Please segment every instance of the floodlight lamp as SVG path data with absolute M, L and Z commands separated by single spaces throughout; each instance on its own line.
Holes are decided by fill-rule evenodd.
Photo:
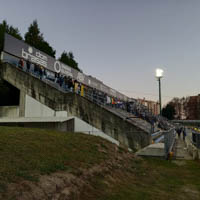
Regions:
M 158 78 L 162 78 L 163 76 L 164 71 L 161 69 L 157 68 L 156 71 L 156 77 Z

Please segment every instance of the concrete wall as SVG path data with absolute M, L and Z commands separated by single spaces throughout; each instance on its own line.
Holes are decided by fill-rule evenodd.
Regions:
M 85 122 L 84 121 L 79 119 L 80 118 L 75 117 L 74 120 L 75 118 L 75 122 L 74 131 L 77 132 L 81 132 L 87 134 L 98 136 L 103 138 L 109 141 L 118 145 L 119 145 L 119 141 L 118 141 L 115 139 L 109 136 L 103 132 L 101 130 L 97 129 L 89 124 Z
M 74 119 L 70 119 L 63 122 L 0 122 L 0 125 L 3 126 L 17 126 L 21 127 L 38 128 L 42 128 L 47 129 L 56 130 L 64 132 L 74 132 Z
M 68 116 L 75 116 L 105 133 L 109 136 L 120 142 L 120 144 L 128 147 L 134 150 L 137 150 L 145 146 L 147 146 L 150 142 L 150 134 L 146 131 L 140 128 L 135 125 L 130 121 L 125 120 L 120 116 L 113 113 L 105 108 L 98 105 L 76 94 L 72 93 L 64 93 L 32 76 L 24 72 L 9 64 L 2 64 L 0 67 L 0 73 L 2 78 L 17 88 L 23 93 L 31 97 L 55 111 L 67 111 Z M 24 106 L 23 103 L 20 106 L 21 113 L 23 113 Z M 21 98 L 25 97 L 21 94 Z M 21 102 L 25 102 L 23 99 Z
M 86 99 L 82 98 L 79 96 L 75 94 L 68 94 L 68 98 L 66 98 L 66 103 L 64 104 L 60 104 L 58 108 L 59 109 L 68 110 L 68 114 L 72 116 L 76 116 L 91 125 L 105 133 L 109 136 L 120 142 L 121 145 L 124 145 L 134 150 L 140 149 L 142 147 L 147 146 L 150 142 L 150 135 L 138 127 L 137 127 L 129 121 L 125 120 L 121 117 L 115 114 L 103 107 L 101 107 Z
M 67 112 L 65 111 L 55 111 L 44 105 L 39 102 L 31 97 L 27 95 L 25 97 L 25 117 L 67 117 Z M 74 117 L 74 127 L 69 130 L 73 130 L 75 132 L 83 132 L 83 133 L 92 135 L 99 136 L 109 141 L 118 145 L 119 145 L 119 142 L 111 137 L 102 132 L 101 130 L 97 129 L 89 124 L 80 119 L 76 117 Z M 48 128 L 47 125 L 49 125 L 49 128 L 57 129 L 58 130 L 62 130 L 62 129 L 66 131 L 67 130 L 66 127 L 62 127 L 65 125 L 63 125 L 60 127 L 58 127 L 57 123 L 42 123 L 25 123 L 24 126 L 28 127 L 47 128 Z
M 67 112 L 65 111 L 55 111 L 44 105 L 39 102 L 31 97 L 27 95 L 25 97 L 25 117 L 67 117 Z M 119 142 L 111 137 L 107 135 L 100 130 L 83 121 L 76 117 L 74 117 L 75 122 L 74 123 L 73 131 L 76 132 L 82 132 L 86 134 L 90 134 L 92 135 L 99 136 L 106 139 L 111 142 L 116 144 L 119 145 Z M 47 128 L 46 124 L 45 122 L 43 126 L 42 123 L 26 123 L 26 128 L 27 126 L 34 127 L 43 128 Z M 50 126 L 51 127 L 55 129 L 55 126 L 53 122 Z M 58 130 L 60 130 L 60 127 L 57 127 Z
M 50 117 L 55 115 L 55 111 L 52 109 L 48 107 L 43 104 L 42 104 L 31 97 L 27 95 L 25 97 L 25 117 Z
M 0 117 L 19 117 L 19 106 L 0 106 Z
M 65 111 L 56 111 L 41 103 L 28 95 L 25 95 L 25 117 L 67 117 L 67 112 Z

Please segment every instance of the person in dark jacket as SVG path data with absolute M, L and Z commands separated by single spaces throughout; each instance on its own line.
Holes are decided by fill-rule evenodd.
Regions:
M 39 66 L 39 76 L 42 81 L 43 78 L 43 67 L 41 66 Z
M 183 136 L 183 141 L 185 141 L 186 133 L 186 128 L 184 127 L 182 132 Z
M 19 60 L 18 67 L 21 69 L 23 69 L 24 65 L 24 60 L 22 58 Z
M 179 139 L 182 131 L 182 128 L 180 126 L 177 130 L 178 136 Z
M 38 64 L 34 64 L 34 74 L 37 76 L 39 76 L 39 65 Z
M 26 71 L 29 72 L 30 70 L 30 66 L 31 64 L 29 60 L 27 60 L 26 63 Z

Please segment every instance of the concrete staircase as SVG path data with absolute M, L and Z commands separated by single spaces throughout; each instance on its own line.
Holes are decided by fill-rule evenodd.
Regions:
M 69 93 L 64 92 L 54 87 L 47 82 L 39 79 L 24 71 L 19 69 L 12 65 L 7 63 L 2 63 L 4 64 L 0 64 L 0 78 L 8 82 L 15 87 L 20 90 L 20 99 L 19 112 L 21 117 L 25 117 L 25 103 L 27 99 L 27 96 L 31 97 L 42 104 L 50 108 L 55 111 L 66 111 L 68 117 L 77 117 L 111 137 L 120 142 L 120 144 L 129 148 L 135 151 L 149 145 L 151 137 L 150 136 L 150 125 L 146 121 L 139 119 L 133 118 L 127 119 L 127 117 L 132 117 L 132 115 L 122 110 L 112 108 L 98 105 L 88 99 L 74 93 L 69 92 Z
M 120 109 L 106 106 L 105 108 L 109 110 L 117 115 L 121 116 L 121 118 L 122 116 L 124 120 L 131 121 L 131 122 L 145 131 L 149 133 L 151 133 L 151 124 L 145 120 L 142 119 L 137 117 L 136 116 L 132 114 L 127 112 L 127 111 Z

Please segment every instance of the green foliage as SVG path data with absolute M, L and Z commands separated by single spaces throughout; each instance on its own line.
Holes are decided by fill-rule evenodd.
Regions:
M 4 41 L 4 37 L 5 33 L 7 33 L 20 40 L 22 40 L 22 38 L 18 28 L 14 28 L 13 26 L 7 24 L 7 23 L 4 19 L 1 24 L 0 22 L 0 53 L 3 49 Z
M 73 68 L 81 72 L 83 71 L 78 67 L 78 63 L 74 60 L 74 56 L 72 52 L 67 53 L 67 52 L 64 51 L 61 55 L 61 57 L 59 59 L 60 61 Z
M 162 115 L 170 120 L 173 120 L 176 113 L 175 110 L 174 106 L 171 104 L 167 104 L 165 108 L 162 109 Z
M 28 31 L 25 35 L 25 42 L 34 47 L 38 49 L 55 58 L 56 51 L 50 46 L 48 42 L 44 40 L 43 34 L 41 33 L 38 25 L 37 20 L 34 20 L 32 24 L 29 25 Z
M 32 46 L 49 55 L 55 58 L 56 51 L 50 45 L 44 38 L 43 34 L 40 31 L 37 20 L 34 20 L 30 25 L 28 28 L 28 31 L 24 34 L 25 42 Z M 20 40 L 22 40 L 22 37 L 18 29 L 19 28 L 15 28 L 12 26 L 8 25 L 6 21 L 5 20 L 1 23 L 0 24 L 0 53 L 3 49 L 5 32 L 11 35 Z M 64 51 L 59 59 L 60 61 L 77 70 L 81 72 L 83 71 L 78 67 L 78 63 L 75 61 L 74 56 L 72 52 L 68 52 L 68 53 Z
M 184 160 L 184 165 L 179 165 L 178 163 L 183 161 L 176 161 L 176 163 L 171 162 L 164 160 L 151 158 L 145 159 L 147 158 L 139 160 L 141 161 L 136 163 L 133 159 L 132 166 L 132 170 L 127 166 L 123 169 L 117 171 L 113 170 L 109 175 L 101 176 L 98 175 L 92 178 L 92 189 L 88 191 L 81 195 L 81 200 L 94 200 L 92 199 L 101 200 L 166 200 L 170 199 L 177 200 L 187 200 L 191 199 L 198 200 L 200 192 L 200 186 L 199 173 L 200 171 L 199 162 L 191 161 L 185 161 Z

